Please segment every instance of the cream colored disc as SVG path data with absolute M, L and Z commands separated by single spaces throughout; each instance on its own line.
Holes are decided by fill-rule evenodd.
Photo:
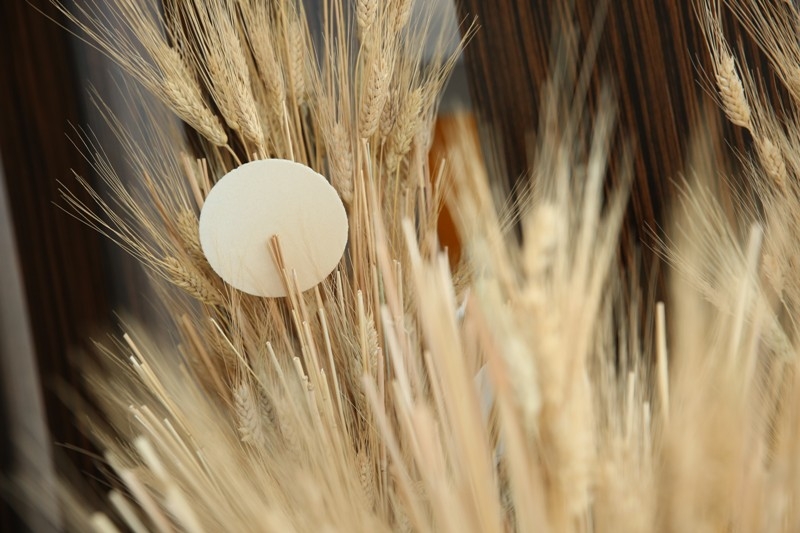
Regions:
M 286 291 L 270 250 L 270 242 L 274 234 L 278 236 L 288 272 L 295 270 L 300 290 L 307 290 L 324 280 L 335 268 L 343 255 L 348 235 L 348 223 L 344 207 L 337 193 L 324 177 L 304 165 L 289 160 L 269 159 L 247 163 L 233 170 L 218 181 L 205 200 L 200 216 L 199 227 L 201 246 L 211 266 L 227 283 L 244 292 L 258 296 L 275 297 L 286 296 Z

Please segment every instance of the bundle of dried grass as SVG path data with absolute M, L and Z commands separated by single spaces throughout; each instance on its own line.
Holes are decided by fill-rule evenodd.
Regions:
M 616 254 L 632 171 L 624 166 L 608 180 L 608 157 L 614 147 L 614 105 L 609 92 L 592 117 L 566 50 L 547 87 L 530 188 L 514 208 L 522 239 L 509 230 L 507 212 L 495 200 L 480 152 L 466 120 L 445 130 L 446 159 L 432 169 L 427 159 L 438 96 L 455 58 L 442 54 L 423 65 L 418 38 L 431 29 L 409 15 L 412 2 L 356 2 L 352 13 L 338 0 L 324 3 L 322 40 L 315 47 L 302 6 L 290 1 L 221 0 L 153 3 L 122 0 L 110 16 L 88 1 L 71 13 L 82 30 L 205 139 L 201 158 L 190 156 L 179 137 L 162 137 L 173 159 L 152 161 L 110 117 L 145 185 L 131 193 L 87 137 L 86 150 L 111 187 L 112 198 L 87 207 L 66 191 L 65 200 L 77 215 L 109 236 L 186 295 L 164 297 L 180 341 L 161 346 L 133 327 L 85 375 L 103 416 L 81 416 L 101 450 L 110 486 L 107 508 L 90 507 L 69 485 L 63 488 L 65 518 L 75 530 L 192 531 L 700 531 L 735 530 L 796 531 L 800 525 L 800 419 L 795 320 L 800 284 L 796 275 L 799 163 L 790 148 L 800 139 L 800 121 L 779 122 L 722 33 L 717 0 L 702 0 L 698 10 L 713 55 L 719 99 L 729 120 L 754 134 L 754 156 L 744 158 L 758 201 L 737 198 L 737 218 L 731 221 L 703 182 L 716 176 L 693 177 L 673 217 L 674 231 L 663 251 L 677 272 L 669 305 L 648 300 L 618 266 Z M 262 299 L 239 293 L 216 276 L 199 249 L 196 213 L 215 181 L 244 161 L 270 157 L 295 159 L 327 175 L 348 207 L 350 246 L 336 273 L 308 293 L 298 293 L 287 272 L 285 300 Z M 772 58 L 791 95 L 800 17 L 789 4 L 733 3 L 733 9 Z M 463 245 L 462 261 L 454 272 L 440 247 L 435 225 L 446 197 Z

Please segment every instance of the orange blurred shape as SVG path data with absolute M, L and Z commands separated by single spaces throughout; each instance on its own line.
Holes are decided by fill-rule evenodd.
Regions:
M 434 183 L 438 176 L 438 171 L 443 160 L 446 160 L 453 151 L 448 149 L 446 139 L 452 140 L 454 131 L 459 128 L 458 137 L 463 135 L 465 140 L 469 140 L 472 146 L 479 146 L 477 125 L 474 115 L 469 112 L 457 112 L 438 116 L 436 121 L 433 140 L 429 154 L 429 164 L 432 171 Z M 461 244 L 456 226 L 450 211 L 445 203 L 439 218 L 438 223 L 438 236 L 442 247 L 447 250 L 451 268 L 455 269 L 460 259 L 461 253 Z M 451 179 L 450 187 L 455 186 Z M 463 131 L 465 124 L 468 131 Z

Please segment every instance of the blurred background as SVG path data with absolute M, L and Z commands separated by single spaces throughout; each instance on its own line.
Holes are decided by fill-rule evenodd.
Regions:
M 120 175 L 127 175 L 123 153 L 88 97 L 92 86 L 123 123 L 137 119 L 145 102 L 128 102 L 120 90 L 125 78 L 112 62 L 69 32 L 67 20 L 46 0 L 7 0 L 0 3 L 0 425 L 0 462 L 5 477 L 52 480 L 55 463 L 68 462 L 89 473 L 94 466 L 90 458 L 61 445 L 88 447 L 58 393 L 65 385 L 78 386 L 80 380 L 71 358 L 118 323 L 117 311 L 155 322 L 153 295 L 139 266 L 95 232 L 76 221 L 60 209 L 59 182 L 77 192 L 75 173 L 102 190 L 95 174 L 72 143 L 75 127 L 93 131 Z M 567 32 L 574 37 L 576 57 L 593 57 L 592 94 L 605 82 L 612 87 L 619 103 L 619 139 L 634 146 L 635 183 L 621 260 L 633 268 L 653 275 L 656 263 L 648 247 L 660 229 L 672 197 L 673 184 L 685 169 L 689 132 L 699 124 L 719 132 L 718 156 L 746 146 L 750 140 L 724 124 L 700 81 L 709 64 L 691 0 L 552 1 L 546 0 L 417 0 L 419 14 L 435 12 L 434 25 L 456 34 L 476 21 L 478 27 L 442 99 L 442 122 L 454 113 L 470 113 L 482 143 L 492 178 L 508 190 L 527 173 L 530 143 L 538 125 L 539 88 L 550 70 L 552 43 Z M 0 531 L 21 531 L 24 519 L 35 526 L 38 511 L 2 505 Z M 751 66 L 762 66 L 767 90 L 776 91 L 763 60 L 744 35 L 740 42 Z M 54 493 L 39 494 L 44 509 L 57 510 Z M 321 0 L 306 0 L 307 11 L 313 18 Z M 728 33 L 738 31 L 735 20 L 728 20 Z M 154 158 L 162 147 L 151 146 Z

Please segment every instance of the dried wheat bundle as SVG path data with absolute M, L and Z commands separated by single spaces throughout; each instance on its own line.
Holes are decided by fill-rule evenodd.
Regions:
M 126 147 L 142 187 L 126 187 L 88 134 L 84 147 L 112 193 L 88 207 L 65 191 L 68 207 L 184 293 L 165 291 L 164 304 L 179 337 L 172 345 L 153 341 L 156 335 L 131 327 L 85 374 L 102 417 L 83 411 L 88 433 L 102 451 L 110 487 L 106 507 L 91 506 L 71 485 L 62 487 L 65 517 L 73 530 L 193 531 L 796 531 L 800 526 L 800 387 L 794 328 L 800 288 L 796 265 L 800 188 L 797 183 L 800 124 L 793 106 L 786 121 L 780 121 L 722 32 L 719 1 L 699 0 L 697 12 L 711 52 L 716 95 L 728 119 L 753 135 L 753 154 L 742 157 L 757 199 L 737 197 L 736 220 L 731 220 L 706 185 L 717 177 L 689 175 L 663 253 L 675 270 L 668 304 L 652 302 L 616 261 L 632 171 L 625 163 L 609 178 L 609 155 L 616 150 L 614 103 L 608 91 L 590 116 L 568 46 L 557 56 L 542 104 L 543 126 L 537 137 L 531 187 L 514 206 L 519 238 L 494 194 L 468 119 L 458 118 L 442 132 L 446 157 L 432 165 L 427 161 L 438 97 L 455 58 L 443 52 L 424 62 L 419 38 L 431 31 L 427 19 L 411 17 L 413 1 L 327 0 L 321 14 L 310 14 L 292 0 L 165 0 L 120 0 L 108 10 L 88 0 L 68 12 L 81 30 L 198 134 L 202 153 L 192 155 L 183 138 L 152 127 L 171 157 L 151 159 L 110 113 L 107 118 Z M 197 215 L 215 182 L 242 162 L 280 157 L 304 163 L 328 177 L 348 208 L 349 247 L 336 272 L 311 290 L 301 293 L 285 269 L 286 299 L 257 298 L 230 287 L 210 267 L 199 244 Z M 732 9 L 768 54 L 792 98 L 797 97 L 800 16 L 789 3 L 730 1 Z M 464 250 L 459 265 L 450 265 L 435 228 L 445 201 L 455 218 Z M 321 16 L 322 39 L 311 36 L 308 17 Z

